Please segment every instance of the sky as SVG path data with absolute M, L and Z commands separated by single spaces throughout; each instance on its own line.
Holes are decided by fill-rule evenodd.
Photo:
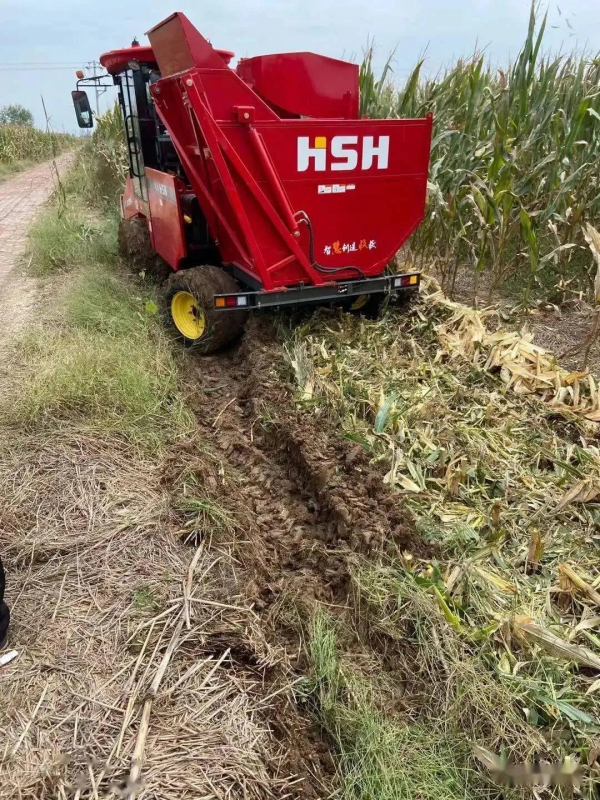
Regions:
M 184 12 L 206 38 L 219 48 L 232 50 L 240 57 L 276 52 L 309 50 L 333 57 L 359 60 L 368 40 L 375 40 L 376 67 L 380 68 L 395 48 L 393 67 L 398 82 L 405 78 L 421 55 L 425 54 L 427 71 L 433 74 L 459 56 L 471 54 L 476 46 L 483 48 L 494 65 L 502 66 L 517 54 L 525 36 L 529 13 L 529 0 L 331 0 L 219 0 L 205 3 L 175 0 L 174 4 L 156 0 L 104 0 L 92 3 L 81 0 L 0 0 L 0 106 L 19 102 L 33 112 L 37 126 L 45 127 L 42 95 L 54 130 L 77 131 L 70 93 L 76 83 L 75 70 L 98 58 L 102 52 L 128 45 L 135 35 L 144 44 L 146 31 L 176 10 Z M 552 51 L 570 51 L 575 47 L 593 52 L 600 52 L 600 0 L 563 0 L 558 4 L 541 3 L 542 10 L 549 9 L 548 33 L 544 47 Z M 116 98 L 113 88 L 100 100 L 101 110 Z

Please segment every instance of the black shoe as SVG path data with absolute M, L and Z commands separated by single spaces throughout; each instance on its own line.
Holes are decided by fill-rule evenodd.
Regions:
M 10 620 L 10 612 L 8 607 L 5 602 L 0 602 L 0 650 L 5 646 Z

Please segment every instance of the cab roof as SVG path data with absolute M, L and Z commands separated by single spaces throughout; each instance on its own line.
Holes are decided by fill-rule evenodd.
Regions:
M 152 67 L 157 67 L 157 63 L 151 46 L 147 45 L 134 45 L 127 48 L 112 50 L 101 55 L 99 60 L 108 73 L 113 75 L 121 73 L 127 69 L 131 61 L 146 64 Z M 229 64 L 234 55 L 232 51 L 220 50 L 215 48 L 217 53 L 224 59 L 225 64 Z

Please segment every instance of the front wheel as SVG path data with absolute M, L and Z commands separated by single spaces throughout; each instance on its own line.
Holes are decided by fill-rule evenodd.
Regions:
M 118 235 L 118 242 L 119 252 L 124 262 L 129 265 L 134 274 L 143 274 L 154 282 L 159 284 L 164 282 L 172 272 L 170 266 L 153 250 L 146 218 L 135 217 L 137 218 L 122 219 L 119 224 Z
M 221 268 L 206 265 L 179 271 L 170 277 L 166 285 L 166 311 L 175 330 L 186 346 L 191 347 L 203 354 L 209 354 L 222 348 L 240 336 L 243 330 L 247 315 L 246 311 L 222 311 L 214 308 L 214 295 L 239 292 L 238 284 Z

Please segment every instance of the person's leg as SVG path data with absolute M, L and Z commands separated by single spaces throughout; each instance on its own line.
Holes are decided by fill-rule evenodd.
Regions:
M 10 618 L 10 612 L 4 600 L 5 584 L 5 575 L 1 557 L 0 559 L 0 648 L 3 647 L 7 635 Z

